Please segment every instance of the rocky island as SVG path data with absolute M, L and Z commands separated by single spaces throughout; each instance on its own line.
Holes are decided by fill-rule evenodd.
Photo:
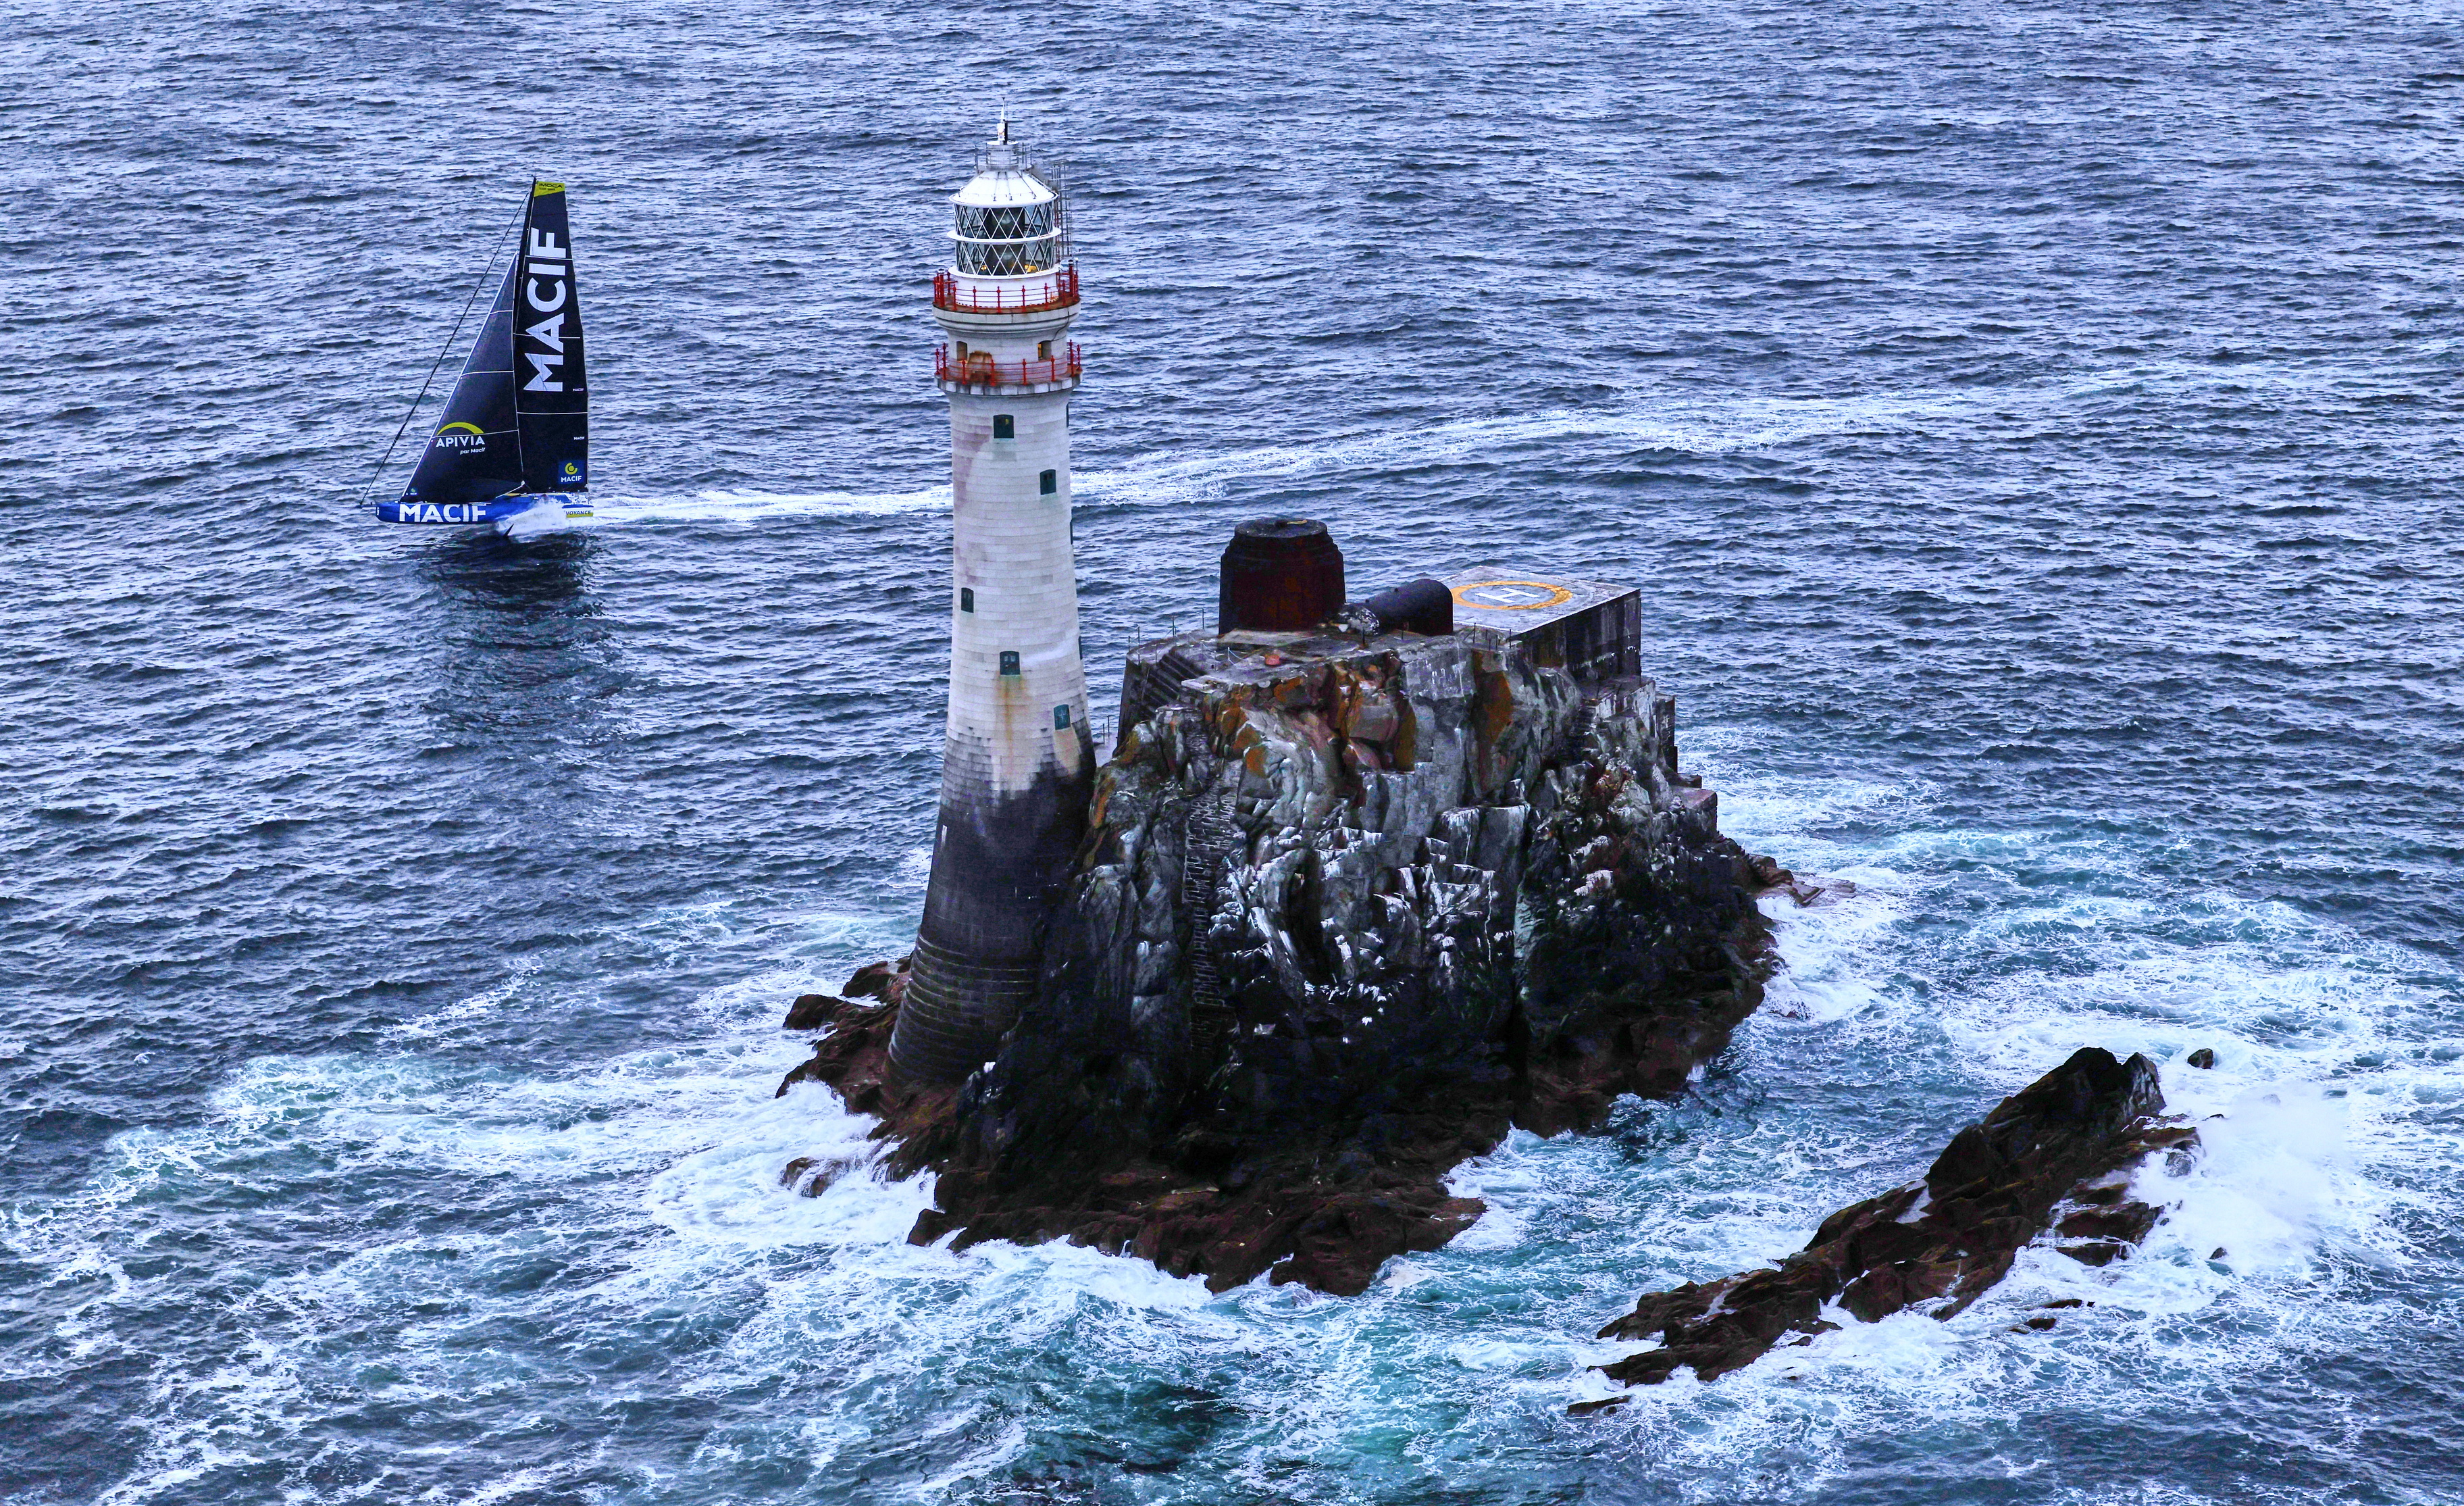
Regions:
M 857 982 L 865 1000 L 800 1000 L 798 1023 L 828 1030 L 792 1081 L 826 1081 L 857 1111 L 880 1115 L 894 1174 L 937 1170 L 936 1200 L 911 1237 L 1071 1241 L 1136 1255 L 1221 1290 L 1259 1275 L 1356 1294 L 1394 1253 L 1438 1248 L 1480 1216 L 1482 1204 L 1447 1194 L 1444 1174 L 1520 1126 L 1545 1135 L 1597 1125 L 1619 1095 L 1670 1096 L 1759 1001 L 1766 929 L 1753 896 L 1788 875 L 1719 834 L 1716 795 L 1678 768 L 1674 700 L 1638 674 L 1633 594 L 1477 571 L 1469 583 L 1423 582 L 1365 603 L 1308 602 L 1295 628 L 1231 615 L 1224 630 L 1148 643 L 1129 656 L 1117 750 L 1096 774 L 1078 857 L 1044 939 L 1038 986 L 987 1060 L 956 1084 L 909 1082 L 891 1063 L 906 975 L 882 966 Z M 1485 586 L 1575 608 L 1516 631 L 1452 619 Z
M 1716 794 L 1679 767 L 1674 700 L 1641 675 L 1634 592 L 1492 569 L 1342 602 L 1340 557 L 1316 523 L 1276 519 L 1246 525 L 1226 552 L 1220 629 L 1155 640 L 1128 655 L 1117 745 L 1092 776 L 1078 842 L 1037 936 L 1032 987 L 981 1041 L 984 1059 L 939 1079 L 899 1064 L 915 975 L 905 963 L 868 966 L 837 996 L 799 998 L 787 1025 L 825 1032 L 779 1089 L 820 1081 L 878 1123 L 890 1175 L 938 1174 L 912 1242 L 1069 1239 L 1227 1289 L 1265 1274 L 1341 1296 L 1361 1293 L 1392 1255 L 1442 1247 L 1485 1210 L 1446 1189 L 1447 1172 L 1520 1127 L 1545 1136 L 1597 1127 L 1620 1096 L 1673 1096 L 1761 999 L 1769 936 L 1756 896 L 1777 888 L 1807 903 L 1816 892 L 1719 832 Z M 2088 1048 L 1960 1134 L 1923 1178 L 1840 1210 L 1778 1266 L 1646 1296 L 1600 1337 L 1661 1342 L 1601 1368 L 1624 1384 L 1655 1384 L 1683 1366 L 1706 1381 L 1839 1325 L 1917 1307 L 1949 1318 L 2002 1277 L 2020 1248 L 2048 1234 L 2074 1259 L 2102 1264 L 2145 1236 L 2162 1211 L 2128 1199 L 2132 1169 L 2155 1151 L 2190 1155 L 2196 1132 L 2165 1118 L 2153 1065 Z M 803 1157 L 781 1179 L 813 1193 L 851 1167 Z M 933 1046 L 960 1038 L 966 1017 L 947 1008 L 931 1017 Z M 942 952 L 940 998 L 957 998 L 968 975 Z
M 2019 1250 L 2050 1232 L 2054 1250 L 2084 1265 L 2103 1266 L 2145 1239 L 2166 1211 L 2130 1195 L 2135 1173 L 2150 1156 L 2191 1157 L 2199 1144 L 2195 1127 L 2167 1118 L 2155 1067 L 2143 1055 L 2123 1060 L 2088 1047 L 1957 1134 L 1922 1178 L 1840 1209 L 1825 1220 L 1803 1251 L 1771 1267 L 1642 1297 L 1633 1312 L 1601 1329 L 1600 1339 L 1661 1340 L 1660 1346 L 1600 1367 L 1612 1381 L 1656 1384 L 1683 1366 L 1708 1382 L 1749 1363 L 1784 1341 L 1799 1345 L 1840 1326 L 1827 1312 L 1867 1322 L 1917 1306 L 1944 1320 L 1963 1311 L 2008 1273 Z M 1577 1414 L 1615 1407 L 1626 1397 L 1576 1404 Z M 2029 1325 L 2050 1327 L 2056 1319 L 2040 1314 Z

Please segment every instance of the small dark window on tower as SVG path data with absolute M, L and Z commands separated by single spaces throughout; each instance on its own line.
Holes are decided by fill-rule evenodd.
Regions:
M 1055 705 L 1053 713 L 1054 725 L 1056 729 L 1067 729 L 1070 724 L 1070 709 L 1067 704 Z
M 972 612 L 976 609 L 975 605 L 975 594 L 971 587 L 961 587 L 959 594 L 959 607 L 961 611 Z
M 958 358 L 963 361 L 969 355 L 969 347 L 968 343 L 962 341 L 956 343 L 956 351 Z
M 1014 675 L 1021 674 L 1020 653 L 1016 651 L 1001 651 L 999 655 L 999 673 L 1003 675 Z
M 1042 472 L 1040 476 L 1040 490 L 1042 495 L 1049 496 L 1057 494 L 1057 471 L 1048 469 Z
M 1038 359 L 1052 360 L 1052 342 L 1048 340 L 1038 342 Z
M 997 439 L 1010 439 L 1015 437 L 1014 416 L 1009 414 L 996 414 L 993 419 L 993 437 Z

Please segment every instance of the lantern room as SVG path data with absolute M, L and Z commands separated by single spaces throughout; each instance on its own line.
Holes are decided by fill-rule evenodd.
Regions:
M 979 154 L 977 175 L 954 196 L 954 266 L 959 273 L 975 277 L 1023 277 L 1060 266 L 1066 255 L 1066 228 L 1060 194 L 1026 160 L 1021 147 L 1010 141 L 1005 120 Z

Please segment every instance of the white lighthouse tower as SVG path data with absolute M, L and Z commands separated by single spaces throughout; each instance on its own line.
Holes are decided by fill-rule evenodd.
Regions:
M 1080 299 L 1060 193 L 1026 160 L 1004 122 L 979 155 L 977 174 L 954 196 L 953 264 L 935 277 L 934 314 L 950 337 L 935 360 L 938 384 L 951 401 L 954 543 L 951 674 L 940 806 L 926 905 L 891 1052 L 897 1073 L 915 1085 L 957 1082 L 988 1059 L 1034 989 L 1043 938 L 1082 835 L 1094 764 L 1080 649 L 1071 531 L 1067 410 L 1081 371 L 1078 349 L 1065 341 Z

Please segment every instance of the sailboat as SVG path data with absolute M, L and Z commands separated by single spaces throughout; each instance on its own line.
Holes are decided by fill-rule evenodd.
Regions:
M 533 181 L 515 257 L 429 444 L 401 498 L 376 506 L 379 520 L 407 524 L 494 524 L 502 532 L 524 532 L 592 517 L 586 499 L 587 405 L 583 339 L 563 184 Z

